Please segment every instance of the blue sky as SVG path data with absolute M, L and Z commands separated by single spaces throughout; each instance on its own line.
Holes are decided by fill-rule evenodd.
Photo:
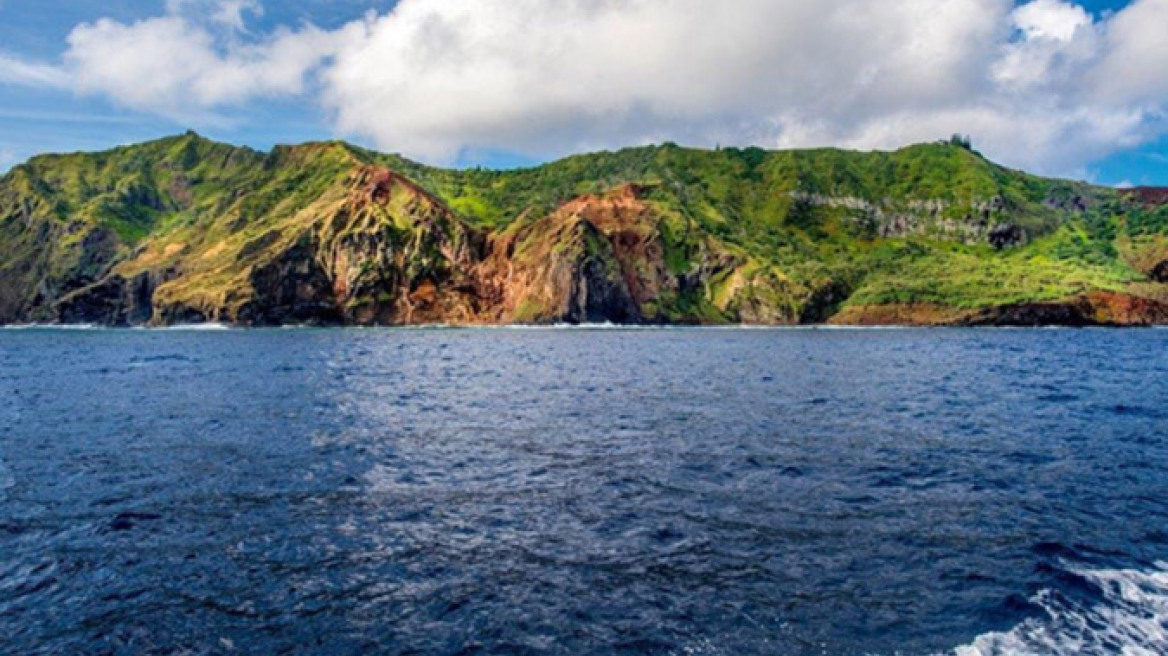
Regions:
M 443 165 L 513 166 L 543 161 L 573 152 L 670 140 L 691 145 L 894 147 L 963 131 L 992 158 L 1020 168 L 1114 184 L 1168 184 L 1168 86 L 1164 60 L 1129 74 L 1131 62 L 1154 59 L 1155 29 L 1168 34 L 1168 0 L 1071 2 L 1039 0 L 1023 12 L 1006 0 L 937 0 L 936 10 L 918 14 L 907 0 L 824 0 L 815 14 L 800 0 L 729 0 L 718 19 L 706 16 L 698 0 L 681 0 L 636 12 L 611 2 L 585 9 L 551 0 L 420 0 L 365 2 L 354 0 L 0 0 L 0 171 L 36 153 L 97 149 L 195 129 L 209 137 L 264 149 L 279 143 L 337 138 Z M 1124 42 L 1153 44 L 1127 53 Z M 855 33 L 874 43 L 856 46 Z
M 0 156 L 7 150 L 9 162 L 0 160 L 0 169 L 36 153 L 98 149 L 167 135 L 194 128 L 217 139 L 266 149 L 275 144 L 327 139 L 334 136 L 319 109 L 300 101 L 254 103 L 239 114 L 234 125 L 195 125 L 121 107 L 103 97 L 80 96 L 68 90 L 44 89 L 0 83 Z M 165 3 L 159 0 L 0 0 L 0 52 L 35 61 L 51 61 L 60 57 L 70 32 L 79 24 L 108 17 L 126 23 L 163 13 Z M 367 10 L 388 11 L 397 1 L 368 2 L 359 0 L 298 0 L 294 2 L 264 2 L 262 16 L 251 16 L 251 29 L 261 33 L 282 25 L 295 25 L 308 21 L 327 29 L 358 18 Z

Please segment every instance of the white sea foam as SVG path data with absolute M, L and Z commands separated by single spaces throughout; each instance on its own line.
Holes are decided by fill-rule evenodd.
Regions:
M 0 327 L 5 330 L 66 330 L 70 331 L 85 330 L 105 330 L 105 327 L 92 324 L 60 324 L 38 323 L 29 323 L 25 324 L 6 324 Z
M 155 327 L 143 328 L 144 330 L 159 331 L 195 331 L 199 332 L 208 331 L 223 331 L 232 330 L 233 328 L 227 324 L 217 323 L 195 323 L 193 324 L 178 324 L 160 327 Z
M 1160 562 L 1154 571 L 1123 570 L 1071 570 L 1103 591 L 1103 601 L 1092 604 L 1078 602 L 1048 591 L 1038 594 L 1034 600 L 1046 613 L 1045 617 L 1028 620 L 1007 632 L 988 633 L 978 637 L 971 644 L 959 647 L 949 654 L 957 656 L 1161 656 L 1168 653 L 1168 563 Z

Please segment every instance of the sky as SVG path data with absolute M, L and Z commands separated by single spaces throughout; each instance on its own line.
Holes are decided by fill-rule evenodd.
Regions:
M 0 172 L 38 153 L 102 149 L 193 129 L 214 139 L 257 147 L 338 138 L 436 165 L 508 167 L 533 164 L 574 153 L 669 141 L 689 146 L 836 147 L 885 150 L 966 133 L 983 154 L 1010 167 L 1112 185 L 1168 185 L 1168 0 L 586 0 L 0 0 Z

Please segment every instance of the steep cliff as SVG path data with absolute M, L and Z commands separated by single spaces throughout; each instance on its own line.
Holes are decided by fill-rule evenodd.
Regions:
M 212 142 L 190 134 L 101 153 L 38 157 L 0 178 L 0 323 L 55 322 L 131 325 L 213 321 L 247 325 L 302 323 L 372 325 L 597 322 L 632 323 L 834 323 L 1143 325 L 1168 322 L 1168 194 L 1152 188 L 1122 192 L 1006 170 L 963 148 L 935 143 L 883 154 L 836 151 L 689 150 L 670 145 L 580 156 L 531 169 L 502 171 L 436 169 L 336 142 L 279 147 L 268 154 Z

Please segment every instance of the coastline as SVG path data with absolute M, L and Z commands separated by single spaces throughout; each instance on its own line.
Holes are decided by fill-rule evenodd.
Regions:
M 984 307 L 964 308 L 925 303 L 844 306 L 822 322 L 762 322 L 574 321 L 557 318 L 534 322 L 510 321 L 446 321 L 438 320 L 393 322 L 281 321 L 200 321 L 201 314 L 181 316 L 155 313 L 151 319 L 133 323 L 111 323 L 98 317 L 78 316 L 76 321 L 15 323 L 0 323 L 0 327 L 11 329 L 43 327 L 65 329 L 108 328 L 166 330 L 215 330 L 245 328 L 335 328 L 500 329 L 657 329 L 680 328 L 766 329 L 965 328 L 1089 328 L 1146 328 L 1168 325 L 1168 303 L 1123 293 L 1096 291 L 1060 300 L 1031 301 Z

